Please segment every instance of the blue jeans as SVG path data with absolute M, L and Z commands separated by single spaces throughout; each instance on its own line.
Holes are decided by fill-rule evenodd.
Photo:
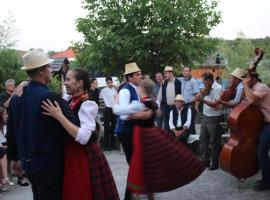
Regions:
M 269 155 L 270 145 L 270 123 L 266 123 L 263 127 L 263 128 L 260 134 L 259 143 L 257 154 L 258 154 L 258 159 L 261 167 L 262 173 L 262 178 L 265 182 L 270 183 L 270 159 Z

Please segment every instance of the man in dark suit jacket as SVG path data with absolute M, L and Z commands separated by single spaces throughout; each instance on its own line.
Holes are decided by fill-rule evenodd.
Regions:
M 9 152 L 13 161 L 12 165 L 15 170 L 21 167 L 26 173 L 32 186 L 34 200 L 61 200 L 62 196 L 64 151 L 64 144 L 66 132 L 59 122 L 50 117 L 42 114 L 41 102 L 49 98 L 52 102 L 57 101 L 66 117 L 74 123 L 78 125 L 79 123 L 76 119 L 73 113 L 68 107 L 65 101 L 58 95 L 49 91 L 47 85 L 51 78 L 51 72 L 50 63 L 53 61 L 40 49 L 32 49 L 22 57 L 24 65 L 21 69 L 26 71 L 30 79 L 29 83 L 24 89 L 22 97 L 14 96 L 11 99 L 7 129 L 7 136 Z

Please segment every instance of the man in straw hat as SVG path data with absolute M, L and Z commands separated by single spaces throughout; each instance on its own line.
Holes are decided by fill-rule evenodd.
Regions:
M 58 121 L 46 115 L 42 114 L 41 104 L 43 100 L 50 99 L 52 102 L 57 101 L 61 107 L 65 116 L 74 123 L 79 125 L 72 111 L 67 106 L 66 102 L 58 95 L 49 91 L 47 85 L 51 79 L 51 71 L 50 64 L 53 60 L 49 59 L 42 49 L 32 49 L 22 57 L 24 66 L 20 69 L 25 70 L 29 78 L 29 84 L 24 89 L 23 95 L 20 97 L 14 95 L 11 99 L 10 107 L 10 111 L 7 128 L 7 137 L 9 149 L 12 153 L 13 169 L 17 169 L 23 168 L 32 185 L 32 189 L 34 200 L 61 200 L 62 196 L 64 153 L 64 142 L 65 134 L 68 134 Z
M 175 96 L 175 105 L 170 113 L 169 123 L 170 129 L 173 133 L 177 140 L 182 142 L 186 144 L 190 133 L 189 129 L 191 124 L 192 115 L 191 110 L 187 105 L 183 105 L 185 104 L 185 100 L 183 96 L 179 94 Z
M 230 101 L 218 100 L 219 104 L 220 103 L 229 108 L 232 108 L 239 104 L 242 98 L 243 88 L 243 84 L 242 82 L 243 78 L 247 76 L 247 70 L 245 69 L 240 68 L 236 68 L 231 74 L 230 80 L 231 84 L 231 86 L 236 88 L 236 93 L 233 99 L 228 100 Z
M 113 109 L 115 114 L 119 116 L 117 120 L 115 131 L 118 135 L 118 137 L 123 147 L 124 152 L 128 163 L 129 165 L 132 154 L 132 148 L 133 140 L 132 142 L 133 136 L 132 137 L 133 129 L 133 124 L 132 120 L 130 120 L 126 119 L 126 121 L 122 120 L 127 115 L 131 114 L 135 112 L 130 106 L 132 101 L 136 101 L 140 102 L 138 87 L 142 79 L 141 69 L 138 67 L 136 63 L 130 63 L 125 65 L 125 71 L 124 75 L 126 79 L 127 82 L 125 86 L 120 90 L 119 95 L 119 105 L 115 106 L 114 107 Z M 132 198 L 131 192 L 126 189 L 125 198 L 125 200 L 128 200 Z M 148 111 L 143 111 L 141 112 L 145 112 L 145 116 L 151 115 L 152 113 Z
M 164 70 L 164 73 L 165 79 L 164 83 L 160 89 L 159 92 L 157 99 L 157 100 L 164 111 L 164 129 L 168 131 L 170 130 L 169 127 L 169 114 L 174 104 L 174 99 L 177 94 L 181 94 L 181 81 L 174 77 L 173 71 L 173 67 L 169 66 L 166 66 Z
M 256 104 L 263 114 L 264 118 L 264 122 L 263 126 L 259 135 L 259 143 L 257 151 L 257 154 L 260 166 L 261 167 L 262 179 L 255 183 L 255 190 L 259 191 L 270 190 L 270 159 L 269 155 L 270 145 L 270 94 L 270 88 L 266 85 L 262 83 L 259 77 L 259 74 L 255 73 L 251 73 L 248 77 L 243 80 L 245 96 L 248 102 L 252 104 Z

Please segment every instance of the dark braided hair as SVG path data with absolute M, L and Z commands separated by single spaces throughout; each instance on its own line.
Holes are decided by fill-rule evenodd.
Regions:
M 81 68 L 77 68 L 75 69 L 70 70 L 74 72 L 75 72 L 74 75 L 74 77 L 77 81 L 82 80 L 83 82 L 83 89 L 88 95 L 90 92 L 90 75 L 87 70 Z
M 81 68 L 78 68 L 70 70 L 76 73 L 74 73 L 74 78 L 78 81 L 82 80 L 83 82 L 83 86 L 84 92 L 88 94 L 89 98 L 89 100 L 92 100 L 92 96 L 90 92 L 90 75 L 87 70 Z M 98 140 L 99 136 L 100 127 L 98 123 L 96 121 L 96 129 L 92 134 L 89 142 L 94 142 Z

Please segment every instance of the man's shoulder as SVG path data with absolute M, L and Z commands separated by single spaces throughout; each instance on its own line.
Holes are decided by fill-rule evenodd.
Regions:
M 266 85 L 266 84 L 258 82 L 255 86 L 256 86 L 255 89 L 262 89 L 266 90 L 270 88 Z
M 52 100 L 58 100 L 56 101 L 60 100 L 62 100 L 60 101 L 64 100 L 61 96 L 61 95 L 55 92 L 50 91 L 47 95 L 46 98 Z

